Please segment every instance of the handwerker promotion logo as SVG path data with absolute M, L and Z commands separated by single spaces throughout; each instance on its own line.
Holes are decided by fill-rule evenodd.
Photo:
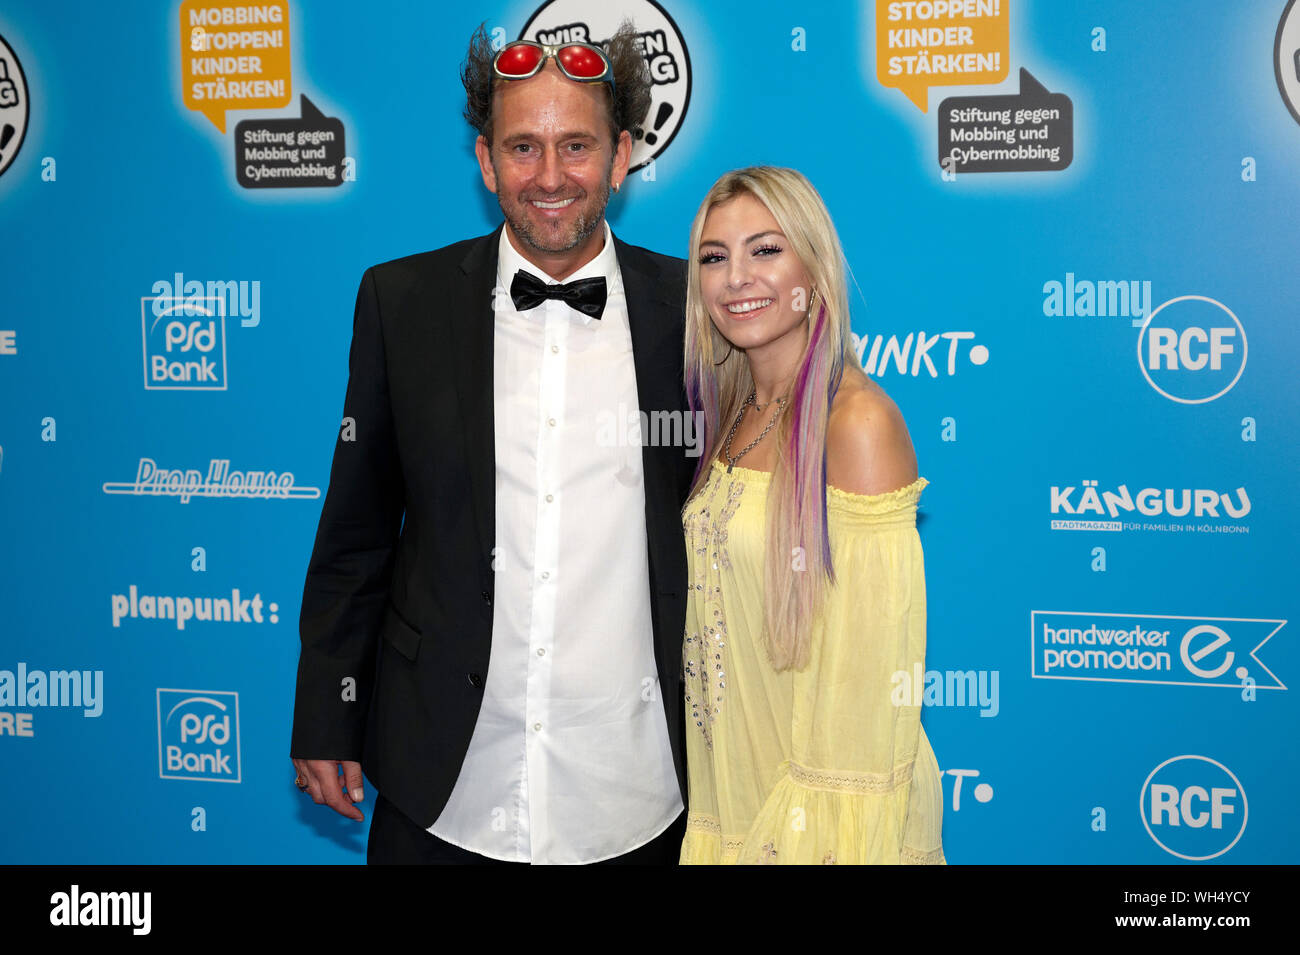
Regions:
M 1031 676 L 1035 678 L 1266 689 L 1288 689 L 1258 658 L 1259 650 L 1288 622 L 1284 620 L 1054 611 L 1031 611 Z

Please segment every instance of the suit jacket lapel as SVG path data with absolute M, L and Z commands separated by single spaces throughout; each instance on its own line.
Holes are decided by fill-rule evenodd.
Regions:
M 490 555 L 495 545 L 494 318 L 493 293 L 496 283 L 500 233 L 504 225 L 473 242 L 460 264 L 461 276 L 447 292 L 447 300 L 438 306 L 449 309 L 447 321 L 441 326 L 448 329 L 451 348 L 449 359 L 453 365 L 459 402 L 458 417 L 471 489 L 472 502 L 481 555 Z

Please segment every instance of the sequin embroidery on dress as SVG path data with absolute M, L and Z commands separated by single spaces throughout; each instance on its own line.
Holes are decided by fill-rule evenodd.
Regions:
M 702 506 L 692 506 L 682 521 L 688 548 L 694 552 L 694 573 L 690 585 L 698 610 L 696 616 L 687 622 L 683 643 L 683 671 L 686 687 L 685 700 L 692 720 L 702 734 L 708 749 L 712 749 L 712 724 L 719 713 L 726 684 L 726 648 L 729 637 L 721 600 L 720 569 L 730 569 L 727 526 L 739 505 L 745 482 L 712 469 L 710 477 L 701 493 Z M 714 502 L 725 482 L 727 486 L 725 503 L 714 517 Z M 702 622 L 702 629 L 691 629 L 696 622 Z

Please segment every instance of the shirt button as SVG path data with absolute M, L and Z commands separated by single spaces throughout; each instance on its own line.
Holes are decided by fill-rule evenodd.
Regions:
M 559 349 L 558 345 L 557 345 L 552 344 L 551 349 L 552 353 L 558 353 Z
M 538 656 L 544 656 L 546 652 L 545 648 L 541 648 L 539 647 L 536 652 Z
M 548 419 L 548 425 L 552 427 L 556 426 L 556 419 L 552 417 Z
M 550 503 L 551 501 L 552 503 L 554 499 L 552 494 L 547 494 L 545 498 L 546 502 Z
M 544 580 L 549 579 L 549 572 L 545 571 L 544 570 L 541 574 L 541 578 Z
M 543 725 L 539 722 L 533 724 L 533 729 L 536 731 L 540 731 Z

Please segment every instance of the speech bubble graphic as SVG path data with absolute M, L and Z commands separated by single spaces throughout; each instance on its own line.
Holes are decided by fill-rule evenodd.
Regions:
M 239 184 L 247 188 L 337 186 L 342 182 L 342 165 L 345 155 L 344 128 L 341 119 L 325 117 L 304 94 L 300 96 L 301 118 L 251 119 L 240 121 L 235 128 L 234 144 L 236 173 Z
M 991 172 L 1060 171 L 1071 164 L 1073 151 L 1073 104 L 1066 94 L 1049 92 L 1026 69 L 1020 68 L 1020 94 L 944 98 L 938 110 L 938 157 L 941 166 L 950 173 Z
M 268 0 L 252 3 L 235 0 L 184 0 L 180 9 L 180 31 L 183 101 L 189 109 L 199 111 L 225 134 L 227 110 L 270 109 L 286 106 L 291 100 L 288 0 Z
M 885 87 L 898 89 L 922 111 L 928 111 L 928 91 L 931 86 L 984 85 L 999 83 L 1009 74 L 1009 0 L 876 0 L 876 60 L 878 81 Z
M 1280 19 L 1275 39 L 1274 60 L 1275 75 L 1281 95 L 1293 117 L 1300 123 L 1300 14 L 1296 10 L 1296 0 L 1289 0 Z

